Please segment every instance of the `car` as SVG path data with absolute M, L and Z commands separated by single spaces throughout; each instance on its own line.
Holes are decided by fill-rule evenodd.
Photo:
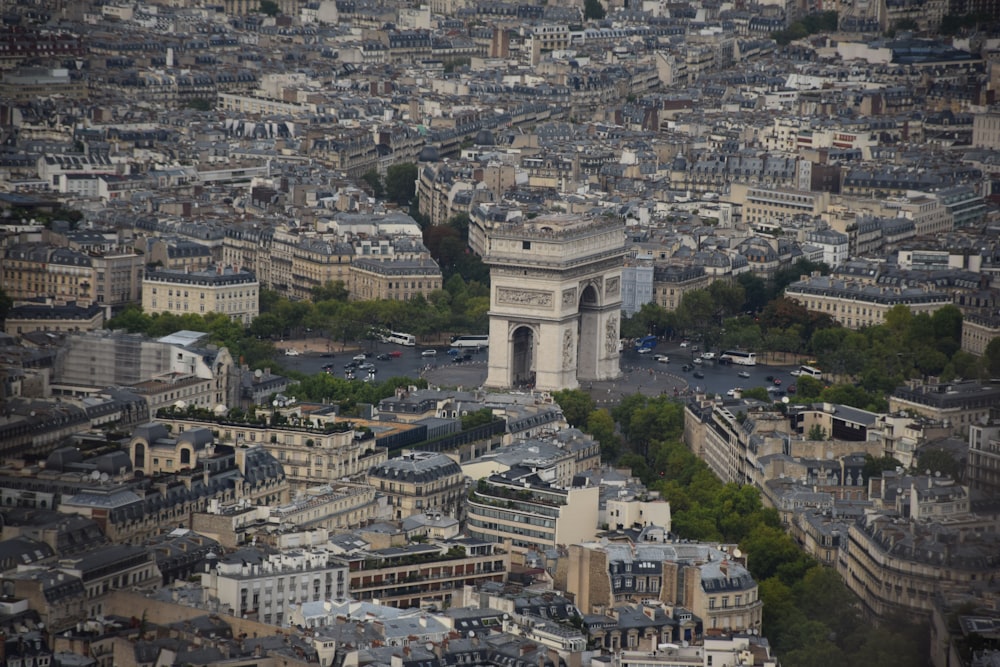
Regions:
M 472 354 L 468 352 L 464 353 L 461 358 L 465 361 L 471 361 L 472 359 Z
M 735 388 L 730 388 L 732 389 L 727 390 L 726 395 L 729 397 L 734 397 L 737 391 Z
M 782 383 L 781 379 L 776 377 L 773 380 L 773 384 L 776 386 L 780 386 Z
M 290 348 L 285 350 L 285 356 L 300 356 L 300 352 L 294 349 Z
M 790 394 L 795 394 L 797 390 L 797 386 L 794 384 L 792 384 L 787 387 L 787 393 Z
M 327 353 L 323 353 L 322 352 L 321 357 L 326 358 L 333 358 L 335 357 L 334 353 L 328 352 Z
M 464 362 L 464 358 L 460 356 L 456 356 L 451 359 L 451 363 L 455 363 L 459 364 Z
M 681 368 L 682 372 L 690 372 L 692 368 L 693 367 L 687 364 L 683 364 Z
M 707 360 L 711 360 L 715 359 L 715 353 L 711 352 L 706 352 L 701 355 L 701 359 Z
M 426 357 L 433 357 L 437 355 L 437 350 L 435 349 L 426 349 L 421 352 L 421 356 Z
M 447 355 L 455 357 L 461 355 L 460 351 L 456 348 L 452 348 L 447 351 Z
M 389 352 L 389 356 L 393 358 L 398 358 L 402 356 L 402 352 L 397 350 L 396 350 Z
M 773 382 L 774 378 L 774 376 L 772 375 L 767 375 L 765 379 L 766 379 L 767 382 Z
M 375 368 L 374 364 L 373 364 L 369 362 L 365 362 L 357 366 L 357 369 L 365 371 L 370 370 Z
M 802 371 L 797 369 L 796 370 L 792 370 L 789 374 L 794 377 L 798 377 L 798 376 L 802 375 Z
M 365 354 L 357 354 L 352 357 L 353 361 L 360 362 L 364 362 L 367 358 Z
M 687 341 L 683 341 L 679 344 L 681 348 L 685 348 L 689 347 L 689 343 Z
M 750 378 L 751 376 L 749 372 L 745 371 L 742 371 L 738 372 L 738 377 L 743 378 Z
M 326 364 L 322 366 L 322 370 L 326 371 L 330 371 L 334 368 L 334 364 Z
M 669 356 L 665 355 L 659 355 L 657 359 L 656 360 L 660 363 L 665 363 L 663 364 L 669 363 Z
M 693 374 L 694 377 L 699 379 L 703 379 L 705 377 L 703 373 L 700 371 L 695 371 Z
M 376 359 L 382 361 L 388 361 L 392 358 L 389 354 L 385 353 L 382 353 L 377 355 Z
M 654 354 L 653 359 L 657 361 L 668 360 L 670 356 L 663 354 Z
M 652 348 L 647 347 L 643 347 L 636 350 L 638 354 L 648 354 L 652 352 Z
M 703 360 L 700 358 L 695 358 L 693 361 L 693 363 L 699 365 L 703 364 Z
M 347 370 L 352 370 L 356 368 L 357 368 L 359 362 L 355 361 L 351 361 L 344 365 L 344 369 Z

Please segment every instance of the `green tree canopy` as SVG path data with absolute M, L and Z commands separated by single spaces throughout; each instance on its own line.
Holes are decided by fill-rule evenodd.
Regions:
M 600 20 L 605 18 L 606 12 L 605 8 L 599 0 L 584 0 L 584 18 L 587 20 Z
M 401 206 L 408 205 L 414 197 L 416 192 L 416 182 L 418 174 L 416 163 L 401 163 L 388 167 L 385 183 L 385 192 L 388 199 Z

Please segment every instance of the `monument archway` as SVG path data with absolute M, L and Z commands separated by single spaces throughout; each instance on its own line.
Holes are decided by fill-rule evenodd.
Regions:
M 484 229 L 484 260 L 491 268 L 490 344 L 489 369 L 486 386 L 497 388 L 535 387 L 546 391 L 578 387 L 580 382 L 619 378 L 619 332 L 621 305 L 621 277 L 626 240 L 620 221 L 606 217 L 596 219 L 564 214 L 544 216 L 527 221 L 493 223 Z

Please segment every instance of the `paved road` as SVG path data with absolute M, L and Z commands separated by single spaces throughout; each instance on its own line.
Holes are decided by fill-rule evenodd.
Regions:
M 582 388 L 590 392 L 599 405 L 613 405 L 623 397 L 634 393 L 679 395 L 688 390 L 702 390 L 724 395 L 729 389 L 772 385 L 767 376 L 780 377 L 783 390 L 796 380 L 787 373 L 795 367 L 721 365 L 709 361 L 697 366 L 692 363 L 697 354 L 676 344 L 661 344 L 650 354 L 639 354 L 628 348 L 622 354 L 622 377 L 614 381 L 584 383 Z M 372 355 L 366 360 L 376 366 L 378 379 L 396 376 L 423 377 L 435 386 L 473 388 L 483 385 L 487 374 L 487 351 L 472 355 L 472 361 L 459 364 L 452 363 L 446 347 L 432 348 L 408 348 L 392 344 L 370 343 L 363 348 Z M 350 350 L 343 352 L 335 352 L 333 357 L 323 356 L 317 351 L 304 353 L 300 356 L 282 356 L 279 361 L 284 367 L 306 373 L 321 373 L 324 366 L 332 364 L 336 376 L 345 377 L 344 366 L 361 350 Z M 377 361 L 376 354 L 397 351 L 402 355 L 389 361 Z M 668 354 L 670 363 L 659 363 L 653 354 Z M 437 349 L 436 356 L 426 357 L 421 354 L 425 349 Z M 749 372 L 750 378 L 738 377 L 740 371 Z M 693 367 L 690 372 L 681 371 L 684 364 Z M 701 372 L 704 378 L 694 378 L 694 370 Z M 364 374 L 358 373 L 355 377 L 362 379 Z M 323 349 L 313 345 L 314 350 Z

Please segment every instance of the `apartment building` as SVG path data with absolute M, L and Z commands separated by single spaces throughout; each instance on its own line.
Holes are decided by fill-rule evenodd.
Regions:
M 222 417 L 216 420 L 185 417 L 181 415 L 161 415 L 157 421 L 171 426 L 175 435 L 194 430 L 209 431 L 215 434 L 219 442 L 249 446 L 260 445 L 282 465 L 293 492 L 328 483 L 331 479 L 360 478 L 372 468 L 387 462 L 387 449 L 374 446 L 374 440 L 359 440 L 349 422 L 330 422 L 318 425 L 304 425 L 309 418 L 295 417 L 286 424 L 266 424 L 230 421 Z
M 976 381 L 958 381 L 949 383 L 925 384 L 898 387 L 889 397 L 889 412 L 906 411 L 940 421 L 955 434 L 966 434 L 970 426 L 985 423 L 990 418 L 991 410 L 1000 404 L 1000 383 L 984 383 Z
M 653 302 L 668 310 L 675 310 L 679 305 L 684 294 L 693 290 L 706 289 L 715 278 L 708 274 L 703 266 L 653 265 L 652 297 Z
M 530 479 L 513 470 L 481 479 L 470 492 L 468 503 L 467 530 L 474 537 L 491 542 L 509 541 L 516 550 L 543 550 L 560 545 L 572 544 L 594 539 L 598 528 L 599 487 L 558 488 L 541 482 L 537 477 Z
M 349 589 L 351 596 L 360 601 L 377 600 L 380 604 L 402 608 L 435 606 L 446 609 L 459 599 L 465 586 L 477 586 L 486 582 L 506 582 L 511 563 L 510 550 L 492 542 L 465 538 L 381 549 L 365 550 L 344 556 L 349 565 Z
M 96 303 L 86 307 L 79 306 L 74 303 L 62 306 L 41 304 L 22 304 L 9 309 L 4 322 L 4 329 L 7 334 L 14 336 L 40 331 L 59 332 L 77 332 L 101 329 L 105 321 L 105 309 Z
M 962 350 L 981 357 L 990 343 L 1000 337 L 1000 316 L 987 316 L 968 313 L 963 315 L 962 328 L 962 341 L 961 346 Z
M 440 453 L 412 451 L 373 466 L 368 470 L 366 483 L 378 489 L 387 496 L 395 518 L 399 519 L 425 512 L 440 512 L 461 520 L 462 516 L 465 485 L 465 478 L 459 465 L 450 457 Z
M 560 558 L 555 575 L 556 587 L 576 596 L 577 605 L 584 614 L 607 610 L 624 603 L 657 600 L 666 605 L 677 605 L 689 610 L 702 620 L 704 631 L 747 631 L 761 628 L 763 604 L 759 598 L 757 583 L 742 563 L 716 546 L 701 544 L 681 544 L 639 538 L 634 544 L 611 542 L 568 545 L 568 556 Z M 636 644 L 616 648 L 638 648 Z
M 830 192 L 787 189 L 755 187 L 742 183 L 733 183 L 730 196 L 730 200 L 743 206 L 743 222 L 753 227 L 759 223 L 773 223 L 791 219 L 797 216 L 803 215 L 814 217 L 823 214 L 829 205 Z
M 249 326 L 259 313 L 259 283 L 254 273 L 239 267 L 216 265 L 200 271 L 161 269 L 148 271 L 142 282 L 142 305 L 146 313 L 170 313 L 174 315 L 220 313 Z
M 86 307 L 95 301 L 95 274 L 93 260 L 87 253 L 38 242 L 14 244 L 4 250 L 0 263 L 4 290 L 9 297 L 16 300 L 44 297 L 59 305 L 74 303 Z
M 993 517 L 970 515 L 968 489 L 948 478 L 922 477 L 902 480 L 910 485 L 906 489 L 887 484 L 883 491 L 871 491 L 887 506 L 881 511 L 866 514 L 851 525 L 846 542 L 842 542 L 838 569 L 850 589 L 860 597 L 866 609 L 877 617 L 896 613 L 912 614 L 930 612 L 936 595 L 948 592 L 964 592 L 994 575 L 1000 565 L 1000 547 Z
M 347 563 L 337 557 L 330 551 L 317 547 L 276 552 L 254 547 L 245 547 L 217 560 L 213 568 L 201 576 L 201 585 L 207 599 L 217 602 L 232 615 L 282 627 L 288 626 L 289 605 L 307 602 L 344 598 L 349 594 Z
M 814 275 L 787 286 L 784 295 L 810 310 L 826 314 L 847 328 L 854 329 L 883 324 L 888 311 L 898 305 L 905 305 L 915 314 L 925 313 L 930 314 L 942 307 L 952 303 L 952 297 L 946 293 L 913 287 L 867 285 L 826 276 Z
M 213 408 L 218 405 L 238 405 L 240 387 L 231 356 L 226 348 L 209 349 L 202 346 L 203 333 L 180 331 L 160 339 L 151 339 L 139 334 L 96 330 L 67 337 L 65 346 L 57 352 L 51 382 L 53 394 L 68 396 L 92 394 L 108 386 L 133 386 L 157 407 L 180 400 L 205 408 Z
M 969 456 L 966 472 L 966 479 L 970 488 L 992 496 L 1000 496 L 1000 419 L 994 417 L 986 423 L 975 424 L 969 425 Z
M 350 280 L 349 287 L 351 300 L 408 300 L 418 295 L 426 297 L 433 292 L 442 288 L 442 276 L 440 268 L 433 259 L 394 259 L 381 261 L 367 258 L 357 258 L 351 264 L 348 272 Z

